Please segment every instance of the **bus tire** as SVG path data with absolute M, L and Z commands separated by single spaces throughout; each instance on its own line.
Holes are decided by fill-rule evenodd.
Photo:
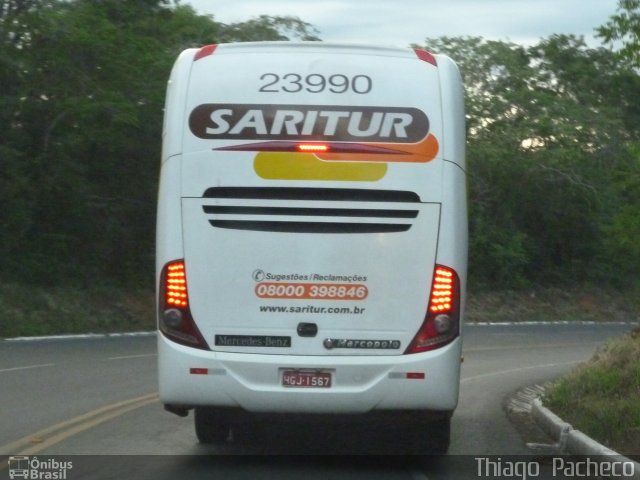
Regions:
M 218 444 L 226 442 L 230 433 L 230 427 L 223 416 L 216 409 L 208 407 L 195 407 L 194 416 L 195 432 L 199 442 L 203 444 Z
M 414 453 L 420 455 L 446 455 L 450 445 L 451 417 L 445 418 L 429 422 L 420 422 L 419 426 L 415 426 L 415 441 L 414 445 L 417 451 Z
M 431 439 L 429 443 L 430 451 L 429 453 L 435 455 L 443 455 L 447 454 L 450 445 L 451 423 L 451 417 L 430 423 L 428 431 L 430 434 Z

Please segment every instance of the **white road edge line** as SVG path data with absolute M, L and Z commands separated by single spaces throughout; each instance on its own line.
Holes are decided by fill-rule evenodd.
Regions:
M 630 321 L 578 321 L 580 320 L 572 321 L 567 320 L 565 321 L 533 321 L 511 322 L 467 322 L 463 325 L 466 327 L 481 326 L 524 326 L 547 325 L 622 325 L 640 325 L 640 322 Z
M 551 368 L 561 366 L 571 365 L 576 364 L 583 363 L 583 361 L 573 361 L 569 362 L 556 363 L 550 364 L 536 365 L 525 367 L 505 370 L 477 375 L 461 379 L 461 383 L 488 377 L 497 376 L 506 374 L 515 373 L 527 370 L 532 370 L 546 368 Z
M 124 360 L 142 358 L 152 357 L 156 357 L 158 353 L 155 353 L 151 354 L 144 354 L 132 355 L 122 356 L 108 357 L 107 360 L 112 361 Z
M 31 365 L 27 366 L 15 367 L 3 369 L 0 369 L 0 373 L 15 371 L 25 370 L 32 369 L 50 367 L 55 366 L 55 364 L 53 363 L 49 363 L 47 364 Z
M 498 347 L 478 347 L 466 349 L 462 348 L 464 353 L 482 352 L 496 351 L 511 350 L 538 349 L 543 349 L 566 348 L 580 346 L 597 346 L 602 344 L 602 342 L 577 342 L 575 343 L 540 344 L 526 345 L 500 346 Z
M 59 340 L 82 339 L 107 338 L 136 337 L 141 337 L 154 336 L 158 333 L 155 331 L 143 331 L 139 332 L 128 332 L 118 333 L 96 334 L 91 333 L 87 334 L 76 334 L 60 335 L 44 336 L 22 337 L 5 338 L 4 342 L 23 342 L 47 340 Z

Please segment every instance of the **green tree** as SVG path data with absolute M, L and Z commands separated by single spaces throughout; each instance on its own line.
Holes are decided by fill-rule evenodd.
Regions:
M 312 26 L 292 17 L 263 17 L 233 25 L 221 24 L 210 17 L 197 15 L 191 8 L 160 0 L 41 0 L 13 0 L 0 3 L 0 117 L 3 127 L 0 131 L 0 201 L 12 207 L 0 209 L 0 251 L 4 260 L 0 273 L 2 277 L 49 283 L 135 282 L 151 278 L 154 250 L 156 188 L 160 153 L 162 115 L 166 83 L 174 58 L 185 48 L 225 41 L 312 37 Z
M 521 286 L 530 282 L 543 284 L 582 281 L 597 278 L 607 269 L 602 254 L 606 226 L 617 210 L 620 199 L 614 173 L 629 166 L 634 161 L 626 145 L 637 136 L 637 111 L 634 100 L 640 92 L 638 76 L 603 48 L 589 49 L 579 37 L 555 35 L 529 48 L 505 42 L 486 41 L 479 38 L 445 38 L 428 41 L 429 48 L 452 55 L 460 66 L 466 85 L 471 231 L 470 255 L 471 277 L 476 284 L 496 286 Z
M 223 26 L 220 37 L 220 42 L 243 41 L 279 41 L 288 40 L 292 38 L 303 41 L 320 41 L 319 34 L 316 28 L 310 24 L 292 16 L 273 16 L 261 15 L 257 17 L 243 22 L 235 23 Z
M 618 52 L 621 57 L 629 61 L 637 67 L 640 66 L 640 0 L 619 0 L 618 8 L 616 14 L 612 15 L 607 23 L 597 29 L 598 36 L 611 46 L 622 45 Z
M 640 283 L 637 279 L 640 268 L 640 140 L 640 105 L 638 101 L 637 73 L 640 66 L 640 0 L 620 0 L 616 14 L 612 15 L 607 23 L 597 29 L 599 37 L 615 51 L 616 57 L 626 62 L 634 69 L 632 74 L 623 82 L 618 85 L 618 96 L 624 98 L 624 109 L 621 115 L 628 127 L 630 134 L 626 142 L 626 146 L 630 160 L 623 164 L 612 173 L 615 183 L 615 193 L 614 200 L 617 206 L 602 227 L 604 238 L 602 254 L 603 261 L 609 266 L 608 278 L 619 286 L 627 286 L 631 283 Z

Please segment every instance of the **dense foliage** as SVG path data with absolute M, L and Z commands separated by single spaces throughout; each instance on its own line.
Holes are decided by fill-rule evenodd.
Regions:
M 175 57 L 183 48 L 210 43 L 253 40 L 318 39 L 312 26 L 295 18 L 262 16 L 230 26 L 163 0 L 0 0 L 0 256 L 0 281 L 79 285 L 96 283 L 151 284 L 154 250 L 155 208 L 162 114 L 166 80 Z M 466 82 L 471 216 L 471 269 L 474 285 L 496 288 L 598 281 L 620 287 L 636 281 L 640 263 L 640 88 L 637 56 L 586 46 L 580 38 L 557 35 L 529 47 L 477 38 L 442 38 L 427 41 L 428 49 L 449 54 L 459 63 Z M 605 42 L 624 36 L 626 51 L 637 52 L 637 30 L 623 31 L 614 18 L 599 32 Z M 638 1 L 622 0 L 619 16 L 638 18 Z
M 640 78 L 635 70 L 606 48 L 587 48 L 582 39 L 557 34 L 529 48 L 510 43 L 486 41 L 479 38 L 445 38 L 428 41 L 429 46 L 456 59 L 464 76 L 467 92 L 468 161 L 470 174 L 471 272 L 475 283 L 493 287 L 526 285 L 531 282 L 542 285 L 582 282 L 603 282 L 621 287 L 637 280 L 640 262 L 640 106 L 635 99 L 640 98 Z
M 6 0 L 0 2 L 0 208 L 0 255 L 3 260 L 0 273 L 7 280 L 81 284 L 107 281 L 121 283 L 151 280 L 153 267 L 156 193 L 160 153 L 162 115 L 166 83 L 173 61 L 182 49 L 209 43 L 254 40 L 287 40 L 287 35 L 306 40 L 315 38 L 313 27 L 293 17 L 263 17 L 228 26 L 208 17 L 196 15 L 190 7 L 168 5 L 158 0 L 74 0 Z

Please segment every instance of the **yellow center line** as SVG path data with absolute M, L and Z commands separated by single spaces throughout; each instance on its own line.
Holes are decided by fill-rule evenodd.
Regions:
M 0 447 L 0 455 L 32 455 L 63 441 L 75 435 L 134 410 L 158 401 L 158 393 L 150 394 L 126 400 L 107 405 L 25 436 L 15 441 Z M 32 439 L 37 439 L 39 444 L 33 445 Z M 0 465 L 0 471 L 4 467 Z

